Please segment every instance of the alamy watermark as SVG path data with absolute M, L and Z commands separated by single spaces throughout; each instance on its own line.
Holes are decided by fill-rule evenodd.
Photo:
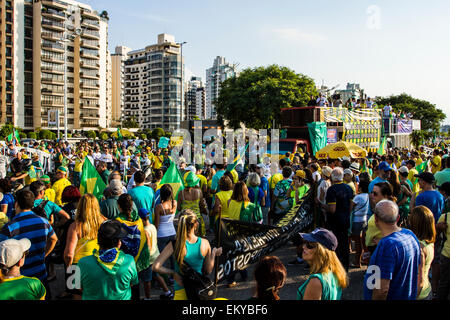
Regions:
M 182 159 L 188 164 L 204 164 L 207 159 L 210 163 L 223 164 L 225 160 L 227 164 L 231 164 L 245 149 L 248 156 L 248 163 L 251 164 L 265 163 L 267 165 L 271 163 L 270 170 L 272 174 L 277 173 L 279 156 L 279 129 L 270 129 L 270 155 L 268 147 L 268 129 L 257 130 L 240 128 L 236 130 L 226 129 L 224 133 L 218 129 L 208 129 L 203 133 L 201 121 L 194 121 L 194 139 L 192 140 L 191 133 L 185 129 L 178 129 L 173 132 L 172 137 L 172 141 L 182 141 L 182 143 L 175 145 L 171 153 L 172 158 L 177 164 Z M 245 165 L 247 157 L 242 157 L 241 160 Z M 203 143 L 208 143 L 203 149 Z

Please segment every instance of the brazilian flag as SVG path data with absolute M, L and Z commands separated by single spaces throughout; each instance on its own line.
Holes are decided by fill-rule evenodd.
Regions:
M 383 155 L 386 154 L 387 142 L 387 138 L 388 137 L 384 136 L 380 144 L 377 152 L 379 155 Z
M 9 135 L 7 136 L 7 140 L 8 142 L 12 142 L 15 145 L 19 146 L 20 144 L 20 138 L 19 133 L 15 130 L 17 129 L 13 128 L 13 132 Z
M 83 165 L 80 183 L 80 192 L 82 196 L 86 193 L 93 194 L 100 202 L 103 196 L 103 192 L 106 187 L 106 185 L 94 166 L 93 166 L 91 162 L 88 158 Z
M 121 133 L 121 128 L 120 125 L 117 129 L 117 133 L 118 139 L 119 141 L 123 140 L 123 137 Z
M 181 175 L 174 161 L 170 160 L 170 165 L 166 172 L 165 173 L 157 189 L 157 194 L 159 190 L 164 184 L 170 184 L 172 188 L 175 201 L 177 199 L 179 191 L 183 190 L 184 188 L 184 183 Z
M 419 166 L 418 164 L 415 168 L 418 172 L 418 174 L 420 174 L 426 170 L 428 168 L 429 160 L 424 162 L 422 162 Z M 417 177 L 414 183 L 415 185 L 418 181 L 418 178 Z
M 226 169 L 229 173 L 230 172 L 235 169 L 240 160 L 244 158 L 245 157 L 245 153 L 249 145 L 249 143 L 247 143 L 247 144 L 243 150 L 237 155 L 232 164 L 229 164 Z

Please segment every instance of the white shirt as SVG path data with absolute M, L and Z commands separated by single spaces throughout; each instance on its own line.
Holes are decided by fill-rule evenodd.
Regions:
M 100 160 L 102 156 L 103 155 L 99 152 L 95 153 L 94 151 L 93 155 L 93 159 L 96 160 Z
M 325 98 L 324 97 L 320 97 L 318 98 L 317 98 L 316 102 L 318 105 L 319 106 L 324 106 L 325 102 Z
M 331 184 L 330 180 L 324 180 L 319 184 L 317 192 L 317 198 L 321 204 L 326 204 L 326 194 L 327 190 L 331 185 Z M 322 194 L 324 195 L 323 199 L 321 202 L 320 198 Z
M 113 162 L 113 159 L 111 154 L 102 154 L 100 160 L 104 162 L 109 163 Z
M 123 171 L 127 168 L 128 168 L 128 166 L 129 156 L 127 156 L 121 155 L 120 158 L 120 170 Z
M 318 171 L 314 171 L 316 172 L 312 173 L 313 181 L 316 182 L 320 180 L 321 178 L 321 176 L 319 172 Z

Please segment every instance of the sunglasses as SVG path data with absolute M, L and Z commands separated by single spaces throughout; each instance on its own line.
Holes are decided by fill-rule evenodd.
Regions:
M 311 250 L 312 249 L 317 248 L 317 243 L 312 242 L 304 241 L 304 243 L 303 243 L 307 248 Z

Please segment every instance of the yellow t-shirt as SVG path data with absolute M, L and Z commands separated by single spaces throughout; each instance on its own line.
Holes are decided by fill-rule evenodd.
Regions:
M 366 232 L 365 240 L 366 242 L 366 246 L 373 246 L 377 244 L 373 241 L 376 239 L 380 239 L 382 238 L 382 234 L 380 230 L 378 228 L 375 223 L 375 216 L 374 214 L 369 218 L 368 223 L 368 228 Z
M 55 192 L 55 203 L 60 206 L 62 206 L 61 198 L 62 194 L 62 193 L 66 187 L 71 185 L 71 183 L 68 179 L 64 178 L 62 178 L 55 182 L 52 187 Z
M 233 190 L 228 190 L 230 191 L 221 191 L 219 192 L 215 195 L 219 200 L 222 208 L 221 213 L 221 217 L 224 218 L 229 218 L 227 210 L 228 201 L 231 197 L 233 192 Z M 216 220 L 218 219 L 219 215 L 216 215 Z
M 417 178 L 413 176 L 419 173 L 418 172 L 416 169 L 411 169 L 409 172 L 408 176 L 408 180 L 412 182 L 413 186 L 412 192 L 417 193 L 420 189 L 419 183 L 417 182 L 416 184 L 415 182 Z
M 206 177 L 204 177 L 204 176 L 200 174 L 201 175 L 197 175 L 197 176 L 200 180 L 200 187 L 203 191 L 204 186 L 208 184 Z
M 223 216 L 228 216 L 229 219 L 236 220 L 240 220 L 240 216 L 242 205 L 242 201 L 240 202 L 234 201 L 236 200 L 231 200 L 226 210 L 223 210 L 222 213 Z M 245 202 L 244 207 L 245 209 L 249 204 L 250 202 Z
M 74 172 L 82 172 L 83 162 L 84 164 L 84 159 L 78 159 L 78 157 L 75 161 Z
M 283 175 L 281 173 L 277 173 L 269 178 L 269 188 L 273 190 L 278 182 L 282 180 L 283 180 Z
M 49 188 L 45 190 L 45 195 L 46 199 L 52 201 L 50 202 L 55 202 L 55 199 L 56 195 L 55 190 L 51 189 L 53 188 Z
M 161 155 L 159 156 L 154 156 L 153 170 L 154 169 L 160 169 L 162 166 L 163 160 L 163 156 Z
M 447 258 L 450 258 L 450 227 L 448 227 L 446 231 L 446 235 L 447 239 L 445 243 L 444 244 L 441 254 Z M 438 222 L 438 223 L 443 222 L 445 222 L 446 214 L 442 214 L 439 219 Z M 450 226 L 450 217 L 447 217 L 447 221 Z
M 416 166 L 420 165 L 421 163 L 422 165 L 423 160 L 419 157 L 416 161 Z
M 431 170 L 433 175 L 441 170 L 441 157 L 439 156 L 435 156 L 432 160 L 432 165 Z
M 0 213 L 0 229 L 2 228 L 4 224 L 6 224 L 9 220 L 5 213 L 1 212 Z
M 233 183 L 235 184 L 239 181 L 239 177 L 237 172 L 234 168 L 230 173 L 232 174 L 233 178 Z

